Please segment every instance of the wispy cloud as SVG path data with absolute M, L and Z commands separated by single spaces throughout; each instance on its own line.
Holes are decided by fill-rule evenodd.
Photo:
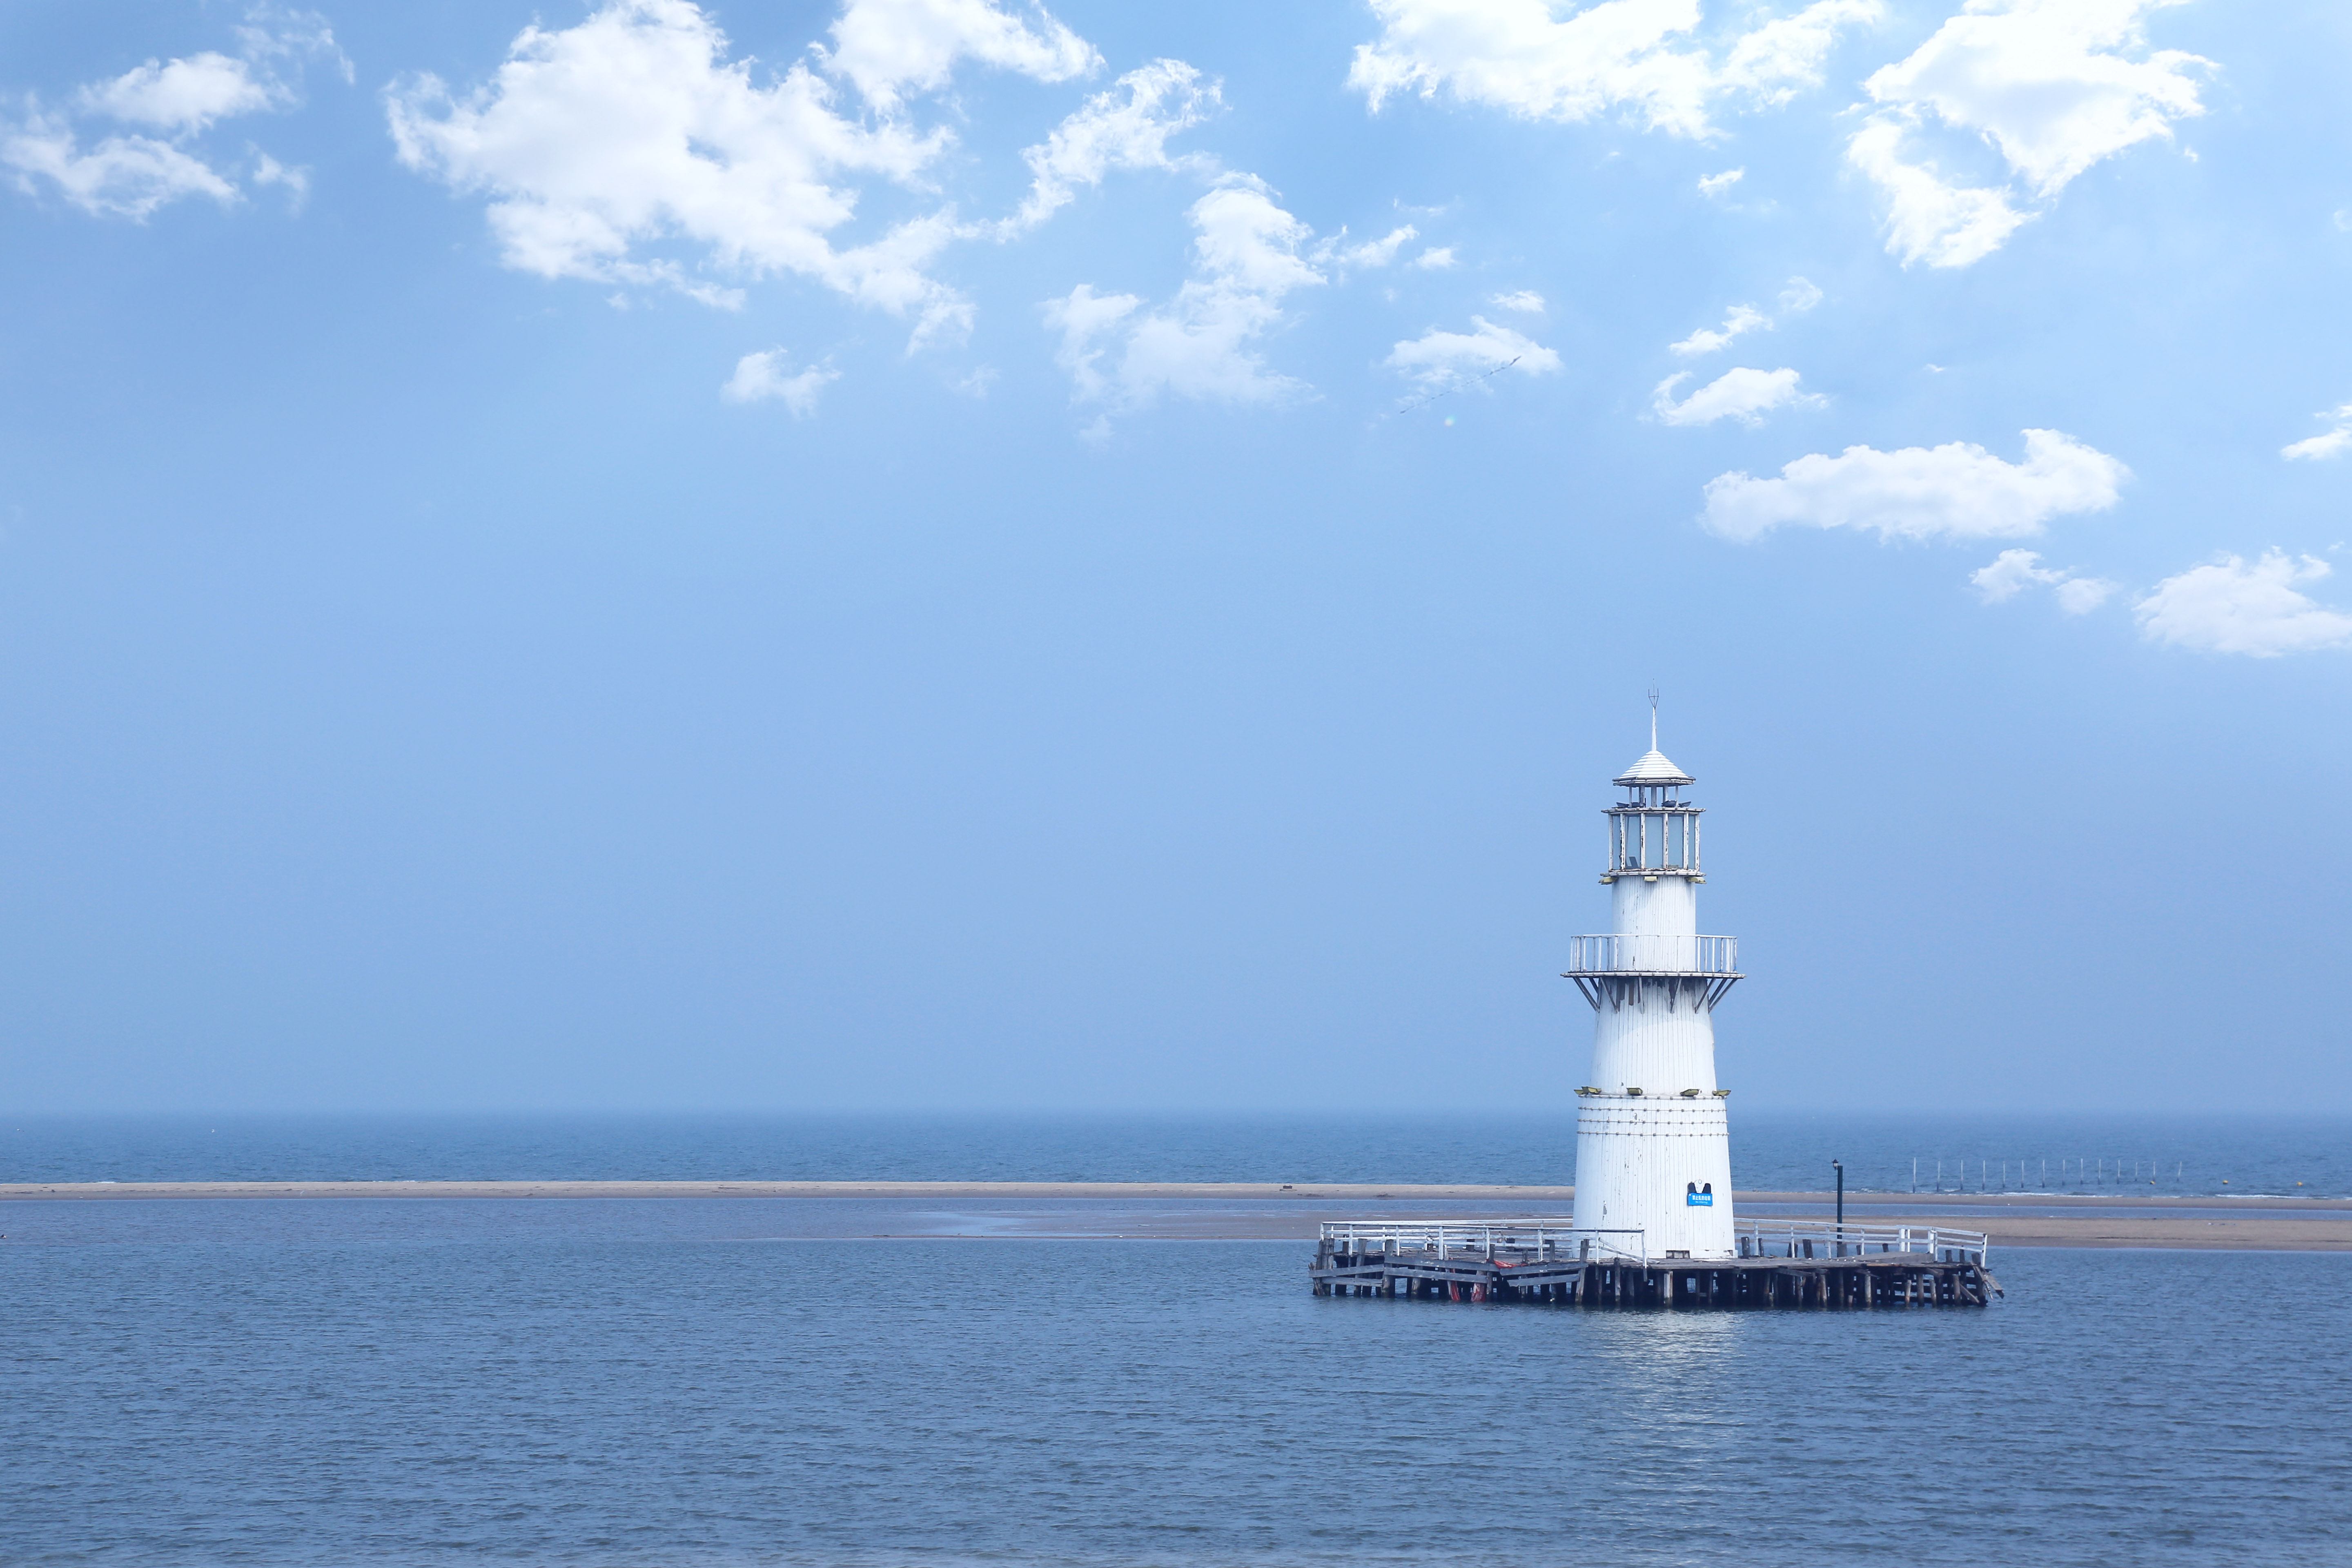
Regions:
M 1697 329 L 1685 338 L 1669 345 L 1669 352 L 1682 357 L 1693 357 L 1722 350 L 1749 331 L 1773 329 L 1777 321 L 1750 304 L 1731 305 L 1720 327 Z M 1778 296 L 1777 303 L 1783 315 L 1800 315 L 1813 310 L 1824 297 L 1823 292 L 1804 277 L 1792 277 Z
M 227 205 L 241 196 L 236 182 L 203 159 L 165 142 L 143 136 L 107 137 L 84 151 L 68 122 L 35 115 L 0 133 L 0 160 L 16 172 L 20 187 L 30 189 L 45 180 L 70 203 L 89 213 L 143 220 L 163 205 L 188 196 L 205 196 Z
M 1819 0 L 1793 15 L 1732 36 L 1718 52 L 1695 40 L 1700 8 L 1689 0 L 1607 0 L 1570 12 L 1546 0 L 1371 0 L 1380 37 L 1358 47 L 1348 79 L 1375 110 L 1398 93 L 1440 94 L 1535 120 L 1579 122 L 1617 110 L 1657 131 L 1696 139 L 1715 134 L 1711 111 L 1727 102 L 1776 105 L 1821 82 L 1823 66 L 1842 30 L 1875 22 L 1884 15 L 1879 0 Z
M 821 390 L 840 376 L 829 364 L 810 364 L 796 372 L 789 371 L 786 350 L 779 349 L 746 354 L 739 362 L 731 377 L 720 389 L 720 396 L 730 402 L 749 403 L 771 400 L 782 401 L 797 418 L 814 415 Z
M 2024 462 L 2009 463 L 1971 442 L 1882 451 L 1864 446 L 1849 447 L 1841 456 L 1808 455 L 1785 465 L 1779 478 L 1755 478 L 1742 471 L 1717 476 L 1705 489 L 1704 522 L 1713 531 L 1735 539 L 1755 539 L 1777 527 L 1791 525 L 1873 531 L 1888 539 L 2031 537 L 2055 515 L 2104 510 L 2116 504 L 2128 470 L 2122 462 L 2056 430 L 2027 429 Z
M 2281 456 L 2291 460 L 2319 460 L 2336 458 L 2352 450 L 2352 403 L 2315 416 L 2330 422 L 2330 428 L 2316 436 L 2289 444 L 2281 449 Z
M 1932 161 L 1913 162 L 1906 159 L 1905 142 L 1916 120 L 1902 113 L 1884 113 L 1871 117 L 1848 142 L 1846 159 L 1877 186 L 1885 210 L 1886 249 L 1906 266 L 1923 261 L 1934 268 L 1965 267 L 1995 251 L 2032 216 L 2011 205 L 2009 191 L 1999 187 L 1966 187 L 1947 181 Z
M 1044 306 L 1047 324 L 1062 335 L 1056 360 L 1071 376 L 1077 398 L 1121 414 L 1149 406 L 1164 395 L 1247 404 L 1281 401 L 1305 393 L 1305 384 L 1269 370 L 1255 345 L 1282 318 L 1284 299 L 1297 289 L 1324 284 L 1328 277 L 1302 251 L 1312 236 L 1309 227 L 1276 204 L 1272 190 L 1251 176 L 1231 175 L 1192 205 L 1193 273 L 1166 304 L 1147 310 L 1136 295 L 1099 293 L 1084 284 Z
M 2147 16 L 2182 0 L 1972 0 L 1910 55 L 1872 74 L 1864 88 L 1879 108 L 1848 140 L 1847 161 L 1878 187 L 1886 214 L 1886 248 L 1906 265 L 1963 268 L 1991 253 L 2033 215 L 2026 204 L 2053 202 L 2071 181 L 2093 165 L 2147 140 L 2170 138 L 2173 122 L 2203 113 L 2198 79 L 2213 62 L 2179 50 L 2148 50 L 2144 29 Z M 2000 185 L 1968 184 L 1947 177 L 1935 159 L 1915 153 L 1910 145 L 1936 125 L 1990 142 L 2003 159 L 2011 177 Z
M 1558 353 L 1517 330 L 1473 315 L 1471 332 L 1462 333 L 1433 328 L 1419 338 L 1397 342 L 1384 363 L 1387 366 L 1411 377 L 1431 391 L 1458 385 L 1486 376 L 1506 366 L 1521 374 L 1535 375 L 1557 373 L 1563 367 Z
M 1407 224 L 1394 229 L 1381 239 L 1350 245 L 1346 243 L 1345 231 L 1318 245 L 1311 255 L 1318 264 L 1328 263 L 1343 269 L 1385 268 L 1392 263 L 1402 246 L 1418 237 L 1418 228 Z
M 1685 338 L 1669 345 L 1669 352 L 1680 356 L 1690 357 L 1713 353 L 1727 346 L 1739 337 L 1752 331 L 1770 328 L 1773 324 L 1770 319 L 1752 306 L 1742 304 L 1730 307 L 1720 328 L 1714 329 L 1699 328 Z
M 1706 426 L 1728 417 L 1750 426 L 1759 425 L 1767 413 L 1789 406 L 1825 406 L 1826 399 L 1799 391 L 1800 373 L 1788 367 L 1769 372 L 1737 366 L 1677 403 L 1673 396 L 1675 388 L 1691 375 L 1681 372 L 1660 383 L 1654 392 L 1653 414 L 1664 423 L 1675 426 Z
M 324 21 L 310 13 L 262 10 L 236 30 L 241 48 L 236 56 L 210 50 L 165 60 L 152 58 L 113 78 L 84 86 L 71 96 L 71 111 L 45 110 L 33 102 L 15 123 L 0 122 L 0 161 L 24 190 L 51 189 L 84 212 L 142 221 L 166 205 L 195 195 L 230 205 L 242 199 L 241 174 L 257 184 L 282 184 L 299 195 L 307 187 L 307 174 L 254 149 L 238 155 L 206 150 L 196 140 L 220 121 L 296 108 L 302 101 L 301 73 L 309 62 L 324 60 L 349 80 L 352 68 Z M 104 135 L 85 147 L 76 118 L 110 120 L 140 130 Z
M 2042 567 L 2040 553 L 2020 548 L 2001 552 L 1990 563 L 1970 574 L 1969 580 L 1988 605 L 2005 602 L 2031 587 L 2044 586 L 2052 588 L 2062 610 L 2070 615 L 2084 615 L 2106 601 L 2120 586 L 2111 581 Z
M 910 219 L 866 245 L 837 249 L 828 236 L 850 221 L 858 194 L 845 177 L 867 173 L 910 184 L 944 152 L 945 132 L 919 133 L 890 117 L 867 125 L 835 110 L 835 89 L 799 62 L 771 86 L 759 86 L 714 22 L 689 0 L 614 0 L 569 29 L 525 28 L 490 81 L 460 96 L 429 75 L 396 83 L 386 100 L 400 161 L 461 191 L 489 195 L 488 219 L 507 266 L 542 276 L 673 288 L 712 305 L 740 304 L 740 292 L 707 276 L 713 270 L 738 281 L 781 270 L 807 275 L 862 302 L 940 326 L 968 313 L 962 300 L 923 270 L 955 231 L 940 214 Z
M 2201 651 L 2263 658 L 2352 647 L 2352 616 L 2320 605 L 2302 591 L 2303 586 L 2326 579 L 2333 571 L 2327 563 L 2313 556 L 2292 557 L 2273 549 L 2252 563 L 2232 553 L 2164 580 L 2133 605 L 2142 633 L 2152 640 Z
M 971 303 L 929 270 L 946 246 L 974 233 L 944 206 L 907 218 L 860 243 L 837 244 L 871 176 L 921 194 L 954 139 L 947 128 L 917 129 L 903 112 L 909 95 L 940 89 L 965 59 L 1052 83 L 1086 74 L 1099 63 L 1093 48 L 1040 9 L 1022 18 L 992 0 L 849 0 L 832 29 L 833 44 L 764 82 L 694 0 L 608 0 L 573 26 L 524 28 L 490 80 L 460 94 L 428 74 L 400 80 L 387 92 L 387 110 L 400 161 L 460 192 L 489 197 L 488 217 L 507 266 L 540 275 L 675 289 L 714 306 L 739 305 L 742 284 L 780 272 L 808 277 L 861 304 L 915 320 L 914 342 L 968 324 Z M 1159 143 L 1202 111 L 1214 95 L 1177 62 L 1158 62 L 1090 103 L 1030 158 L 1035 180 L 1019 222 L 1038 221 L 1102 168 L 1163 158 Z M 866 113 L 844 111 L 844 83 L 864 100 Z
M 1802 314 L 1814 309 L 1825 298 L 1823 290 L 1801 275 L 1791 278 L 1778 297 L 1777 303 L 1784 314 Z
M 956 67 L 965 59 L 1050 83 L 1089 75 L 1101 66 L 1101 58 L 1093 47 L 1038 6 L 1032 18 L 1023 19 L 992 0 L 849 0 L 830 29 L 833 47 L 814 51 L 832 73 L 852 82 L 865 100 L 884 114 L 898 109 L 909 93 L 934 92 L 947 86 Z
M 1075 199 L 1078 189 L 1097 184 L 1113 170 L 1172 169 L 1180 163 L 1166 150 L 1169 138 L 1202 122 L 1220 106 L 1219 88 L 1184 61 L 1161 58 L 1120 77 L 1111 89 L 1089 98 L 1040 142 L 1023 153 L 1034 176 L 1031 190 L 1016 215 L 1001 226 L 1008 235 L 1034 227 Z

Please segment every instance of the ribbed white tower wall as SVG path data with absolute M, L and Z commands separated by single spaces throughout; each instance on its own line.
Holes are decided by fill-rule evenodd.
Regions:
M 1642 1251 L 1648 1257 L 1727 1258 L 1735 1251 L 1725 1096 L 1717 1090 L 1712 1011 L 1738 975 L 1732 939 L 1699 934 L 1696 910 L 1701 812 L 1680 794 L 1693 781 L 1654 749 L 1616 782 L 1627 797 L 1610 811 L 1612 931 L 1576 939 L 1570 973 L 1596 1010 L 1592 1068 L 1580 1096 L 1574 1222 L 1580 1229 L 1642 1234 L 1602 1238 L 1603 1244 Z

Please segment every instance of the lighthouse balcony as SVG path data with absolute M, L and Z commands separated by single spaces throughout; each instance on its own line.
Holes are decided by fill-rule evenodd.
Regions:
M 1612 933 L 1572 936 L 1570 968 L 1565 972 L 1570 977 L 1664 976 L 1700 976 L 1738 978 L 1737 937 L 1708 935 Z
M 1596 1010 L 1662 1003 L 1670 1012 L 1687 1004 L 1692 1010 L 1711 1012 L 1742 975 L 1738 968 L 1737 939 L 1728 936 L 1612 933 L 1571 937 L 1570 967 L 1564 973 Z

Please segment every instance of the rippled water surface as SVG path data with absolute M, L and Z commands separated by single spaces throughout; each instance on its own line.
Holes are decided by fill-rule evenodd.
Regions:
M 706 1564 L 1481 1563 L 2132 1564 L 2346 1563 L 2344 1479 L 2352 1473 L 2352 1257 L 2014 1250 L 1994 1259 L 2009 1298 L 1987 1311 L 1661 1315 L 1311 1298 L 1297 1243 L 780 1239 L 782 1211 L 753 1202 L 634 1202 L 101 1203 L 11 1206 L 0 1255 L 0 1441 L 8 1456 L 0 1563 Z

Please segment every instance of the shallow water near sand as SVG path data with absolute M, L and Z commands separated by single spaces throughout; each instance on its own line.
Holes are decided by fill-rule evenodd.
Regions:
M 2352 1257 L 2012 1250 L 1993 1259 L 2009 1298 L 1985 1311 L 1667 1315 L 1312 1298 L 1299 1243 L 778 1239 L 777 1210 L 747 1201 L 417 1202 L 63 1203 L 9 1209 L 0 1258 L 0 1439 L 10 1458 L 0 1560 L 16 1564 L 1181 1564 L 1476 1561 L 1507 1568 L 1591 1556 L 1634 1564 L 1863 1562 L 2138 1565 L 2347 1563 L 2339 1489 L 2352 1463 Z

